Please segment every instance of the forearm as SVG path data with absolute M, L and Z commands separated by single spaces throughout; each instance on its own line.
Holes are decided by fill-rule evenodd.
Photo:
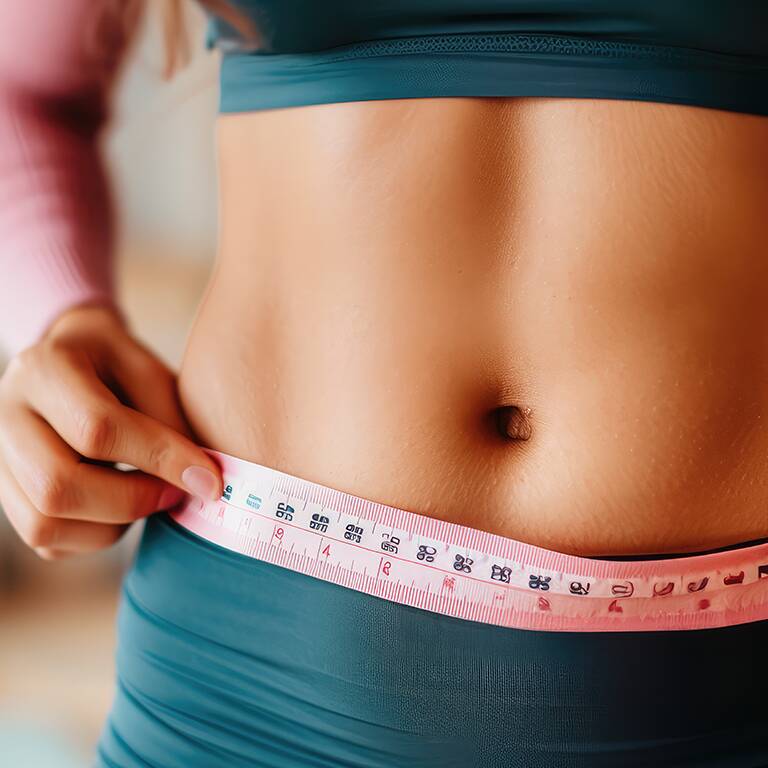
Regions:
M 78 0 L 38 0 L 34 3 L 0 2 L 0 25 L 5 39 L 0 49 L 0 346 L 13 353 L 35 342 L 64 310 L 85 303 L 113 303 L 114 209 L 98 140 L 108 120 L 110 95 L 138 21 L 142 3 L 132 2 L 130 14 L 124 4 Z
M 98 129 L 101 124 L 96 95 L 88 95 L 78 102 L 60 102 L 0 89 L 0 342 L 11 354 L 34 342 L 63 310 L 82 303 L 114 303 L 113 267 L 114 229 L 112 202 L 98 144 Z

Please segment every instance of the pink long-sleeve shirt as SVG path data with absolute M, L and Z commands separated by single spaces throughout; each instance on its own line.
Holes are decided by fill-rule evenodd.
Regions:
M 3 43 L 0 47 L 0 343 L 10 355 L 35 342 L 62 311 L 78 304 L 100 302 L 114 304 L 113 263 L 114 218 L 110 190 L 100 155 L 99 138 L 109 116 L 109 93 L 123 57 L 126 41 L 116 18 L 97 12 L 103 4 L 88 0 L 35 0 L 34 4 L 9 0 L 0 3 L 0 28 L 3 32 Z M 108 44 L 100 49 L 95 46 L 96 38 Z

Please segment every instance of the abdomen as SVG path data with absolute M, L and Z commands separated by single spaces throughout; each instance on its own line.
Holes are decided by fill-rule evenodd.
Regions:
M 216 270 L 193 331 L 180 376 L 181 399 L 202 444 L 364 497 L 579 555 L 695 551 L 768 535 L 768 437 L 767 251 L 768 209 L 768 119 L 755 116 L 679 105 L 584 99 L 423 99 L 335 104 L 220 117 L 221 240 Z M 498 416 L 519 415 L 511 437 Z

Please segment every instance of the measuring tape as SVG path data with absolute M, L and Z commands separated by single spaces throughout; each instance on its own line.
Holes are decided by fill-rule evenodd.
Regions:
M 600 560 L 566 554 L 374 502 L 255 463 L 208 450 L 222 468 L 225 489 L 220 501 L 205 501 L 192 496 L 169 514 L 176 522 L 193 533 L 229 550 L 394 602 L 463 619 L 508 627 L 554 631 L 622 631 L 708 628 L 768 619 L 768 543 L 691 557 L 636 561 Z

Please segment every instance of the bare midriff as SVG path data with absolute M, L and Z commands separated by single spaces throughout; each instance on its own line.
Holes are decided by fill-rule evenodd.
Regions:
M 768 118 L 683 105 L 611 100 L 532 98 L 452 98 L 331 104 L 219 116 L 217 131 L 220 180 L 220 240 L 216 263 L 190 337 L 180 374 L 181 401 L 200 444 L 372 500 L 576 555 L 692 552 L 768 537 Z

